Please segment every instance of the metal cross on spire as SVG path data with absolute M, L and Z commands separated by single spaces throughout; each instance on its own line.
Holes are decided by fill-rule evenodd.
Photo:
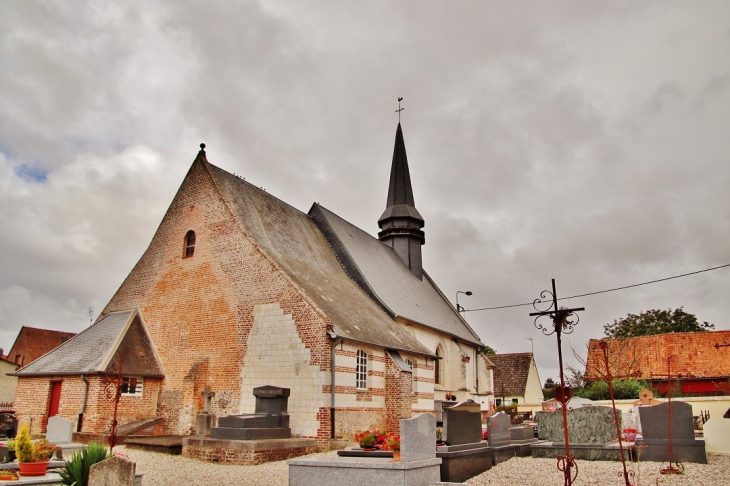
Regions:
M 580 319 L 574 312 L 586 310 L 583 308 L 558 308 L 555 279 L 552 279 L 552 293 L 546 289 L 540 293 L 540 298 L 534 300 L 533 306 L 538 312 L 528 314 L 535 317 L 534 326 L 548 336 L 555 333 L 557 337 L 560 378 L 560 389 L 555 390 L 555 397 L 560 400 L 562 407 L 565 443 L 565 456 L 558 456 L 558 469 L 564 473 L 564 485 L 570 486 L 576 478 L 578 473 L 578 467 L 570 453 L 567 418 L 567 402 L 571 396 L 570 389 L 565 386 L 562 357 L 561 337 L 562 333 L 570 334 Z M 546 315 L 552 319 L 552 328 L 543 326 L 538 320 Z M 546 310 L 540 311 L 537 306 L 545 301 L 548 296 L 551 296 L 550 305 Z
M 398 100 L 399 105 L 399 109 L 394 112 L 398 113 L 399 119 L 399 124 L 400 122 L 400 112 L 404 110 L 406 108 L 401 108 L 401 102 L 403 99 L 403 97 L 399 97 Z

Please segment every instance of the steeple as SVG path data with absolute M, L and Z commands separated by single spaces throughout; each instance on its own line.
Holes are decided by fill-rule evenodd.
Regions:
M 423 230 L 424 220 L 416 208 L 413 195 L 403 134 L 400 122 L 397 127 L 386 209 L 378 221 L 381 230 L 378 235 L 381 241 L 394 249 L 404 263 L 418 279 L 422 279 L 422 263 L 421 246 L 426 241 Z

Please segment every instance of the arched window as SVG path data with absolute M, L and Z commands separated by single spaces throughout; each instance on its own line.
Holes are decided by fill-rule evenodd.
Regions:
M 367 355 L 363 350 L 358 350 L 357 353 L 356 378 L 356 389 L 367 389 Z
M 436 349 L 436 353 L 437 357 L 434 361 L 434 380 L 436 384 L 443 384 L 441 369 L 441 359 L 438 358 L 443 358 L 443 350 L 440 344 Z
M 196 236 L 194 231 L 191 230 L 186 233 L 185 240 L 184 258 L 188 258 L 193 256 L 195 248 Z

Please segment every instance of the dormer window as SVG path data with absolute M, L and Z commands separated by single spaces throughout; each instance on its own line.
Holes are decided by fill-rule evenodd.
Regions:
M 185 240 L 184 258 L 188 258 L 192 257 L 194 253 L 195 247 L 196 236 L 194 231 L 191 230 L 186 233 Z

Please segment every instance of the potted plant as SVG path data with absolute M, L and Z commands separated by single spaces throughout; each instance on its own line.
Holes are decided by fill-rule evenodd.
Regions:
M 388 435 L 387 440 L 387 448 L 393 452 L 393 462 L 400 462 L 400 435 Z
M 370 429 L 360 434 L 355 434 L 355 439 L 359 444 L 363 450 L 370 451 L 381 448 L 385 442 L 386 436 L 385 434 L 381 434 L 380 430 L 376 428 L 377 429 Z
M 17 481 L 19 480 L 18 476 L 15 471 L 11 470 L 0 470 L 0 481 Z
M 436 444 L 438 445 L 442 445 L 443 443 L 442 437 L 443 435 L 443 427 L 439 426 L 437 427 L 436 428 Z
M 622 440 L 626 442 L 634 442 L 636 438 L 637 432 L 638 431 L 634 428 L 627 428 L 622 430 Z
M 8 462 L 12 462 L 15 461 L 16 455 L 15 449 L 16 445 L 16 443 L 15 439 L 9 439 L 7 442 L 6 446 L 8 451 L 8 457 L 7 455 Z
M 92 465 L 111 457 L 109 450 L 104 446 L 97 442 L 90 442 L 88 446 L 71 456 L 70 460 L 67 460 L 63 469 L 60 473 L 63 485 L 72 486 L 87 486 L 90 468 Z M 118 453 L 114 453 L 128 460 L 129 458 Z
M 55 445 L 50 443 L 45 439 L 33 442 L 30 438 L 29 430 L 27 425 L 23 424 L 20 428 L 16 441 L 16 454 L 19 464 L 19 472 L 20 476 L 41 476 L 45 475 L 52 456 L 59 448 Z

